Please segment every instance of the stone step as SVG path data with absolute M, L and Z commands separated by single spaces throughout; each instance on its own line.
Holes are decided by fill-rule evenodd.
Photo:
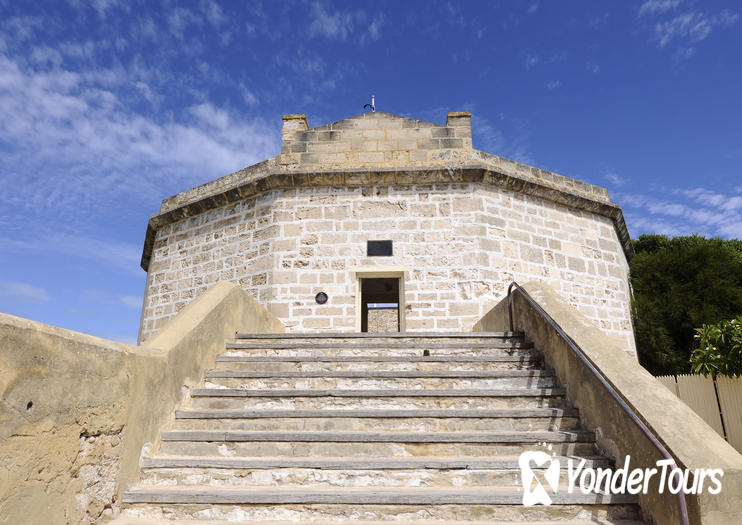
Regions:
M 564 395 L 564 389 L 560 388 L 535 388 L 472 389 L 411 389 L 407 390 L 345 389 L 335 389 L 315 390 L 295 389 L 266 391 L 258 389 L 210 388 L 196 388 L 191 391 L 192 397 L 297 397 L 347 397 L 351 398 L 408 397 L 472 398 L 503 397 L 526 397 L 559 396 Z
M 268 361 L 253 359 L 245 357 L 238 361 L 232 360 L 228 361 L 216 360 L 214 371 L 276 372 L 289 371 L 298 373 L 303 372 L 331 373 L 345 371 L 354 372 L 375 371 L 381 369 L 388 371 L 415 372 L 456 371 L 484 372 L 493 371 L 525 371 L 537 369 L 543 364 L 541 356 L 531 359 L 515 356 L 507 356 L 507 360 L 499 359 L 488 361 L 484 360 L 459 362 L 460 361 L 416 360 L 404 358 L 393 361 L 352 360 L 346 361 L 339 360 L 327 361 L 316 358 L 303 360 L 301 356 L 297 358 L 279 358 Z
M 361 411 L 323 410 L 176 410 L 175 419 L 229 419 L 290 418 L 432 418 L 538 418 L 578 417 L 578 411 L 574 408 L 538 408 L 534 409 L 473 410 L 394 410 L 390 411 L 366 410 Z
M 441 432 L 433 434 L 426 434 L 414 432 L 279 432 L 196 430 L 190 431 L 181 430 L 162 432 L 161 437 L 162 441 L 246 442 L 327 442 L 350 443 L 538 443 L 542 442 L 555 443 L 590 441 L 595 439 L 594 433 L 589 431 L 527 431 L 477 432 L 473 433 L 455 432 Z
M 371 370 L 359 371 L 355 370 L 313 371 L 291 371 L 281 372 L 259 371 L 215 370 L 208 370 L 204 373 L 206 378 L 357 378 L 362 379 L 379 378 L 476 378 L 532 377 L 553 377 L 553 372 L 545 370 L 516 370 L 474 371 L 470 370 L 456 371 L 447 370 L 417 371 Z
M 296 332 L 265 334 L 235 333 L 235 340 L 251 339 L 258 340 L 293 340 L 297 339 L 314 340 L 347 340 L 360 341 L 365 340 L 370 341 L 377 340 L 406 341 L 410 342 L 422 339 L 443 340 L 469 340 L 523 338 L 524 332 L 506 332 L 398 332 L 376 333 L 350 332 Z
M 578 411 L 573 408 L 558 409 L 554 408 L 486 410 L 177 410 L 172 430 L 202 429 L 241 430 L 306 430 L 310 431 L 347 430 L 410 431 L 427 432 L 449 431 L 574 430 L 579 428 Z
M 317 390 L 287 391 L 216 389 L 194 389 L 188 403 L 190 409 L 268 410 L 285 409 L 310 410 L 316 409 L 365 410 L 403 410 L 426 409 L 485 410 L 506 409 L 564 408 L 566 404 L 563 388 L 541 389 L 479 390 L 472 391 L 450 390 L 388 390 L 382 391 L 356 390 L 337 390 L 323 391 Z
M 415 355 L 411 356 L 401 355 L 397 356 L 384 354 L 376 355 L 345 356 L 329 355 L 300 354 L 285 356 L 261 356 L 246 352 L 234 352 L 227 354 L 220 354 L 216 356 L 216 362 L 313 362 L 334 363 L 338 362 L 347 363 L 361 362 L 376 363 L 477 363 L 504 362 L 521 362 L 540 361 L 542 356 L 541 352 L 534 350 L 513 352 L 501 352 L 496 355 L 482 355 L 478 353 L 474 355 Z
M 160 456 L 152 458 L 143 458 L 141 462 L 143 473 L 139 487 L 208 485 L 212 487 L 269 487 L 273 486 L 318 487 L 392 487 L 474 487 L 483 486 L 509 488 L 520 485 L 520 471 L 517 457 L 447 459 L 431 457 L 402 459 L 392 458 L 380 458 L 361 460 L 354 458 L 267 458 L 177 457 Z M 569 459 L 575 462 L 584 461 L 587 468 L 609 467 L 612 463 L 605 457 L 571 458 L 559 457 L 565 466 Z M 560 481 L 566 483 L 566 478 Z
M 143 469 L 188 468 L 232 469 L 247 469 L 251 470 L 293 468 L 335 470 L 399 470 L 422 469 L 472 469 L 476 470 L 497 469 L 519 469 L 519 456 L 505 456 L 485 458 L 477 457 L 462 457 L 450 458 L 432 457 L 380 458 L 360 459 L 353 457 L 335 457 L 331 458 L 297 457 L 253 458 L 212 456 L 159 456 L 143 457 L 140 462 Z M 604 456 L 555 456 L 563 466 L 570 460 L 576 462 L 585 461 L 584 468 L 605 468 L 611 466 L 612 462 Z
M 522 505 L 522 493 L 517 490 L 488 487 L 446 489 L 409 487 L 402 489 L 398 487 L 372 487 L 314 488 L 298 489 L 294 487 L 263 489 L 215 489 L 208 486 L 187 487 L 143 487 L 124 492 L 122 499 L 123 503 L 223 504 L 257 505 L 262 504 L 336 504 L 371 505 Z M 560 491 L 550 495 L 553 505 L 633 504 L 637 502 L 636 496 L 603 494 Z
M 291 357 L 307 355 L 311 356 L 348 357 L 354 356 L 361 357 L 396 357 L 399 361 L 410 357 L 451 356 L 464 356 L 479 357 L 485 360 L 492 360 L 507 356 L 530 357 L 539 354 L 535 349 L 526 347 L 518 347 L 499 348 L 490 346 L 472 347 L 471 345 L 457 346 L 452 345 L 411 347 L 406 345 L 394 346 L 385 345 L 373 346 L 327 345 L 276 344 L 272 346 L 262 345 L 243 346 L 237 347 L 227 344 L 224 355 L 231 356 L 260 356 Z
M 512 504 L 504 505 L 368 505 L 346 504 L 260 504 L 241 506 L 233 505 L 194 504 L 190 505 L 176 504 L 172 505 L 130 504 L 124 512 L 132 515 L 157 519 L 189 520 L 178 525 L 214 525 L 213 520 L 222 525 L 218 520 L 228 521 L 229 525 L 245 524 L 250 525 L 326 525 L 338 523 L 359 522 L 364 525 L 510 525 L 533 524 L 608 525 L 635 525 L 637 521 L 621 521 L 638 519 L 638 506 L 629 504 L 615 505 L 599 504 L 561 504 L 527 507 Z
M 311 457 L 334 458 L 338 457 L 375 458 L 393 457 L 397 458 L 434 456 L 443 458 L 472 457 L 489 458 L 493 457 L 518 455 L 525 451 L 542 450 L 550 454 L 563 455 L 591 456 L 596 454 L 596 449 L 593 441 L 536 442 L 532 441 L 522 442 L 464 442 L 460 441 L 444 442 L 401 442 L 369 441 L 359 442 L 337 441 L 196 441 L 168 441 L 161 441 L 156 455 L 186 456 L 257 457 Z
M 227 342 L 224 348 L 231 349 L 288 349 L 299 348 L 322 349 L 429 349 L 503 349 L 507 350 L 518 349 L 533 349 L 533 343 L 519 340 L 496 340 L 458 341 L 418 340 L 414 342 L 373 340 L 347 341 L 342 342 L 321 340 L 287 340 L 281 339 L 279 340 L 263 340 Z
M 173 423 L 172 430 L 269 431 L 356 431 L 429 432 L 460 432 L 495 431 L 578 430 L 580 423 L 578 417 L 515 417 L 477 418 L 467 417 L 463 418 L 447 417 L 443 418 L 429 417 L 388 418 L 383 416 L 372 418 L 360 418 L 349 416 L 344 418 L 333 417 L 329 418 L 317 417 L 304 418 L 294 417 L 286 418 L 178 419 Z
M 551 388 L 555 386 L 553 376 L 534 376 L 482 378 L 453 377 L 449 378 L 432 376 L 416 378 L 372 377 L 343 378 L 327 377 L 291 377 L 259 378 L 211 377 L 207 378 L 203 386 L 208 389 L 219 388 L 246 390 L 352 390 L 450 390 Z
M 280 487 L 315 488 L 369 487 L 427 487 L 436 488 L 481 487 L 510 489 L 521 486 L 520 468 L 476 468 L 452 469 L 448 468 L 402 469 L 336 469 L 287 467 L 250 469 L 246 468 L 172 467 L 150 467 L 144 469 L 138 485 L 140 489 L 147 487 L 184 487 L 204 485 L 214 488 L 263 488 Z M 564 475 L 558 485 L 558 490 L 567 492 L 568 481 Z M 538 469 L 541 478 L 545 469 Z
M 140 518 L 122 515 L 107 524 L 110 525 L 296 525 L 300 523 L 307 525 L 333 525 L 343 520 L 341 516 L 339 521 L 292 521 L 280 520 L 280 521 L 260 519 L 256 521 L 234 521 L 189 519 L 185 520 L 161 518 Z M 518 520 L 514 521 L 490 520 L 484 521 L 438 520 L 410 521 L 406 520 L 376 521 L 353 518 L 352 522 L 359 522 L 365 525 L 496 525 L 556 525 L 565 524 L 565 520 L 534 521 L 530 520 L 526 521 Z M 573 519 L 567 518 L 569 525 L 645 525 L 642 521 L 594 516 L 589 519 Z M 566 507 L 560 507 L 563 511 Z

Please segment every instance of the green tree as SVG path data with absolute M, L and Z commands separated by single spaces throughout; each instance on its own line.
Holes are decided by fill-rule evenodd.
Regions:
M 663 235 L 643 235 L 634 241 L 635 255 L 630 263 L 630 273 L 633 292 L 632 311 L 640 363 L 654 375 L 691 373 L 690 359 L 694 346 L 695 327 L 735 318 L 742 313 L 742 241 L 703 237 L 698 235 L 669 238 Z

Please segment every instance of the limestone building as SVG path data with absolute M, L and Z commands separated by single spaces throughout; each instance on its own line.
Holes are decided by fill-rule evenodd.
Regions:
M 635 351 L 629 308 L 628 262 L 633 250 L 620 206 L 612 203 L 605 189 L 473 149 L 470 113 L 449 113 L 444 126 L 381 112 L 372 112 L 310 129 L 305 115 L 284 115 L 281 153 L 262 162 L 163 200 L 160 211 L 149 219 L 141 264 L 147 275 L 139 340 L 144 342 L 193 299 L 219 280 L 236 282 L 294 331 L 362 331 L 378 329 L 409 331 L 466 331 L 504 296 L 509 282 L 543 280 L 607 333 L 616 336 L 627 351 Z

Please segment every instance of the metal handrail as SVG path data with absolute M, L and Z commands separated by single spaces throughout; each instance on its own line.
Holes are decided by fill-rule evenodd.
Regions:
M 552 327 L 576 354 L 583 363 L 606 389 L 657 450 L 666 460 L 670 460 L 677 467 L 676 461 L 652 432 L 607 380 L 603 374 L 594 366 L 581 349 L 566 333 L 559 325 L 520 285 L 514 281 L 508 286 L 507 299 L 510 332 L 514 332 L 512 301 L 512 291 L 515 286 L 524 297 Z M 676 495 L 677 503 L 682 525 L 689 525 L 688 513 L 685 498 L 681 490 Z

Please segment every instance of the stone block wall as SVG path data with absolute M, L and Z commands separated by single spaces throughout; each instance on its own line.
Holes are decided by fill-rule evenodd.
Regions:
M 382 309 L 368 309 L 368 332 L 372 333 L 399 332 L 398 321 L 398 308 L 386 308 Z
M 629 311 L 628 265 L 611 219 L 560 205 L 550 201 L 477 183 L 397 186 L 339 187 L 306 187 L 274 190 L 159 228 L 153 249 L 139 339 L 145 340 L 210 284 L 224 279 L 236 282 L 294 331 L 353 331 L 355 326 L 357 283 L 352 269 L 363 266 L 409 266 L 405 276 L 406 327 L 408 331 L 466 331 L 505 295 L 508 282 L 538 280 L 548 283 L 604 331 L 619 338 L 623 348 L 635 351 Z M 394 257 L 366 257 L 366 240 L 391 239 L 394 243 Z M 317 305 L 313 297 L 322 290 L 331 298 L 325 305 Z
M 305 115 L 287 115 L 283 117 L 282 149 L 280 162 L 282 166 L 307 166 L 328 165 L 383 166 L 391 164 L 432 161 L 440 150 L 472 149 L 471 114 L 463 112 L 449 113 L 445 126 L 406 118 L 386 113 L 364 113 L 356 117 L 309 129 Z

